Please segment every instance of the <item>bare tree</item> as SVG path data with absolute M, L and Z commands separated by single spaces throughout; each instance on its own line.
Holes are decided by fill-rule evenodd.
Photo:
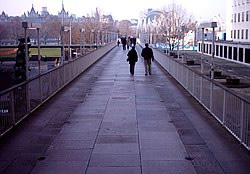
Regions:
M 187 32 L 192 29 L 193 29 L 194 24 L 195 24 L 193 16 L 187 13 L 186 9 L 182 7 L 182 6 L 175 3 L 171 3 L 173 4 L 168 5 L 158 12 L 159 13 L 152 22 L 154 23 L 151 28 L 149 26 L 149 30 L 154 31 L 158 30 L 156 31 L 159 33 L 164 33 L 165 41 L 167 38 L 170 50 L 173 50 L 176 45 L 177 45 L 178 37 L 178 32 L 182 32 L 180 31 L 185 28 L 185 32 Z
M 125 36 L 129 36 L 132 35 L 132 27 L 131 29 L 132 24 L 131 21 L 127 20 L 123 20 L 118 22 L 118 26 L 117 27 L 119 31 L 119 35 Z

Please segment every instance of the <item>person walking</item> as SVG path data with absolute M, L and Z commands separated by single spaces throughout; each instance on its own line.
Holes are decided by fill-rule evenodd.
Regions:
M 141 55 L 144 59 L 145 73 L 146 77 L 148 74 L 148 72 L 150 76 L 151 74 L 151 58 L 153 62 L 154 61 L 154 57 L 152 49 L 147 46 L 149 46 L 147 42 L 145 45 L 145 48 L 142 49 Z
M 131 50 L 128 52 L 127 57 L 128 55 L 127 61 L 129 62 L 130 66 L 130 74 L 133 75 L 134 75 L 134 71 L 135 65 L 138 60 L 138 56 L 134 46 L 133 46 Z

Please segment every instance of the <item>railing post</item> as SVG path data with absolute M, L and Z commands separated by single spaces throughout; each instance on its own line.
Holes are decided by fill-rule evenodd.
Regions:
M 15 124 L 15 119 L 16 121 L 15 116 L 15 111 L 14 102 L 15 104 L 14 99 L 14 90 L 11 90 L 10 94 L 11 104 L 11 113 L 12 117 L 13 125 Z
M 27 82 L 26 86 L 25 84 L 26 88 L 26 94 L 27 108 L 27 113 L 30 113 L 31 110 L 30 107 L 31 109 L 30 104 L 30 93 L 29 86 L 29 82 Z
M 200 102 L 202 102 L 203 98 L 203 78 L 201 74 L 200 78 L 201 76 L 200 87 Z
M 213 114 L 213 81 L 211 81 L 211 83 L 210 88 L 211 86 L 210 91 L 210 110 Z
M 49 94 L 50 96 L 53 92 L 52 91 L 52 82 L 51 73 L 49 73 Z
M 41 79 L 41 75 L 39 75 L 39 94 L 40 102 L 42 102 L 42 86 Z
M 195 93 L 195 73 L 193 71 L 193 85 L 192 92 L 194 96 Z
M 223 115 L 222 122 L 225 127 L 225 123 L 226 111 L 226 102 L 227 104 L 226 99 L 226 90 L 224 90 L 223 99 Z
M 244 132 L 245 134 L 244 127 L 244 121 L 245 123 L 244 118 L 244 114 L 245 104 L 244 100 L 241 100 L 241 111 L 240 126 L 240 139 L 242 144 L 244 141 Z

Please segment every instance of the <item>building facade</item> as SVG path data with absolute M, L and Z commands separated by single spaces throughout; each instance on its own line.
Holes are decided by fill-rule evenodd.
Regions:
M 228 2 L 227 21 L 228 28 L 227 31 L 227 39 L 230 40 L 238 42 L 250 42 L 250 0 L 231 0 Z

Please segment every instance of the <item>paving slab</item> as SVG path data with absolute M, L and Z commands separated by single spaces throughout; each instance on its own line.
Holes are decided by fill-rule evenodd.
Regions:
M 192 165 L 192 163 L 188 161 L 183 160 L 173 161 L 167 160 L 169 161 L 143 161 L 142 164 L 142 173 L 145 174 L 166 174 L 164 173 L 171 174 L 196 174 L 196 172 Z

